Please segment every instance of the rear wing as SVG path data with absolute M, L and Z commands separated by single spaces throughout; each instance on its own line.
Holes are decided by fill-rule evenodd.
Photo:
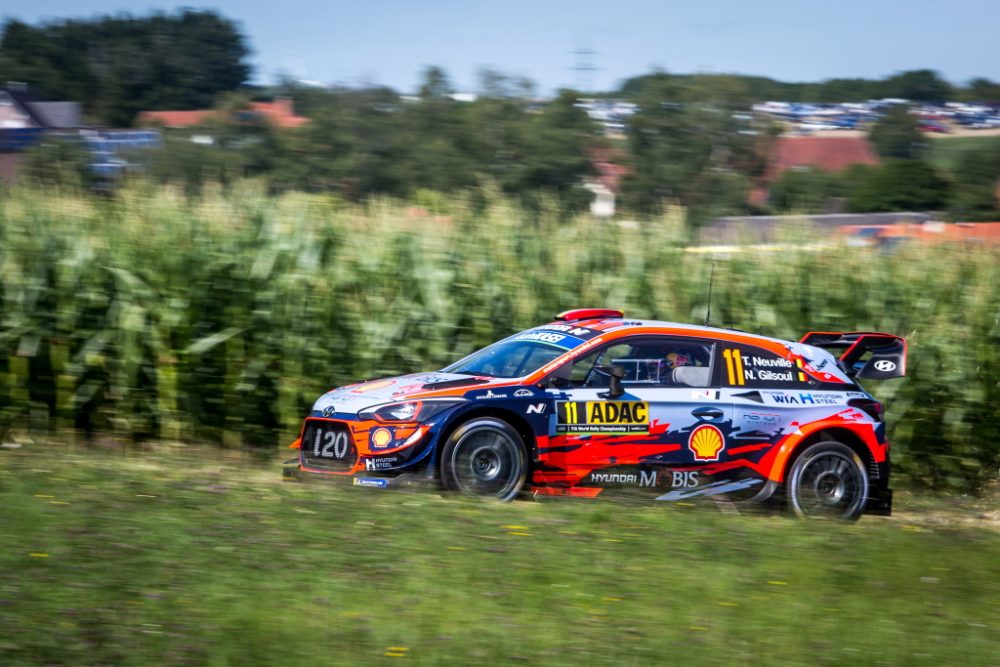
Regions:
M 887 379 L 905 376 L 907 344 L 904 338 L 892 334 L 873 332 L 810 332 L 802 336 L 801 343 L 825 349 L 835 353 L 843 350 L 839 357 L 840 364 L 849 377 L 855 377 L 861 379 Z

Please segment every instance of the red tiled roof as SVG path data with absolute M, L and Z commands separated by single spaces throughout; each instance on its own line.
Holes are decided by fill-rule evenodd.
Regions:
M 210 109 L 206 110 L 176 111 L 145 111 L 140 113 L 137 118 L 137 123 L 141 125 L 154 124 L 159 124 L 169 128 L 182 128 L 197 125 L 215 116 L 218 111 Z M 300 127 L 309 122 L 308 118 L 296 115 L 293 108 L 292 100 L 287 98 L 279 98 L 272 102 L 255 102 L 250 104 L 250 110 L 266 119 L 275 126 L 284 129 Z
M 621 180 L 631 173 L 631 169 L 621 163 L 627 158 L 622 150 L 607 147 L 591 149 L 590 154 L 591 161 L 597 172 L 597 181 L 613 193 L 619 193 Z
M 769 159 L 765 180 L 772 183 L 784 172 L 794 168 L 809 167 L 835 172 L 855 164 L 878 165 L 879 160 L 869 141 L 863 137 L 779 137 L 772 149 Z
M 309 122 L 308 118 L 296 115 L 293 108 L 291 99 L 285 98 L 280 98 L 272 102 L 265 103 L 259 102 L 251 104 L 251 109 L 265 117 L 273 124 L 278 127 L 285 128 L 294 128 L 299 127 Z
M 146 111 L 138 113 L 137 122 L 140 125 L 157 124 L 170 128 L 180 128 L 187 127 L 199 124 L 207 120 L 216 113 L 212 110 L 191 110 L 189 111 Z

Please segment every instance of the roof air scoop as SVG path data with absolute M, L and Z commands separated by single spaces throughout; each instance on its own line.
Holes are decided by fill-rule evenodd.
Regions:
M 579 309 L 568 310 L 554 316 L 556 321 L 572 321 L 588 319 L 615 318 L 623 318 L 624 316 L 622 311 L 614 309 L 596 308 L 585 308 Z

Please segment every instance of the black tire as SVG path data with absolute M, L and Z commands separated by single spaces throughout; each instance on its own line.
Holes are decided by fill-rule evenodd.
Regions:
M 837 441 L 823 441 L 807 447 L 795 460 L 790 469 L 785 489 L 789 507 L 797 516 L 834 518 L 846 521 L 856 521 L 861 515 L 868 500 L 869 484 L 866 467 L 860 457 L 849 447 Z
M 440 465 L 441 480 L 445 489 L 471 495 L 490 497 L 503 501 L 509 501 L 517 497 L 526 483 L 529 468 L 526 447 L 519 433 L 508 423 L 496 418 L 476 418 L 460 426 L 452 433 L 442 450 Z

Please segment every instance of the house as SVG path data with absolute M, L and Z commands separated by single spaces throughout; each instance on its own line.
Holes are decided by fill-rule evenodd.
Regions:
M 271 102 L 252 102 L 245 110 L 238 113 L 262 118 L 275 127 L 283 129 L 292 129 L 300 127 L 308 123 L 310 119 L 295 114 L 292 98 L 277 98 Z M 140 126 L 158 125 L 168 128 L 186 128 L 201 124 L 217 116 L 219 111 L 211 109 L 202 110 L 144 111 L 138 114 L 136 124 Z
M 591 192 L 595 197 L 590 206 L 591 213 L 594 217 L 603 218 L 609 218 L 614 216 L 616 211 L 616 197 L 620 190 L 621 180 L 630 173 L 630 169 L 622 164 L 625 158 L 624 152 L 610 148 L 594 149 L 590 156 L 591 163 L 597 173 L 595 178 L 585 179 L 584 188 Z
M 9 82 L 6 87 L 0 87 L 0 183 L 11 183 L 17 180 L 24 161 L 22 152 L 41 141 L 46 132 L 75 130 L 83 126 L 80 103 L 65 101 L 51 101 L 22 83 Z
M 783 136 L 777 138 L 769 156 L 764 178 L 767 183 L 774 183 L 785 171 L 807 168 L 817 169 L 830 172 L 838 172 L 856 164 L 875 166 L 880 164 L 877 154 L 866 137 L 807 137 Z
M 769 186 L 776 181 L 786 172 L 791 170 L 814 169 L 830 172 L 839 172 L 853 165 L 878 166 L 880 161 L 872 145 L 866 137 L 823 137 L 801 136 L 781 136 L 776 139 L 770 150 L 764 174 L 757 186 L 749 195 L 750 204 L 763 207 L 767 203 Z
M 49 129 L 74 129 L 82 126 L 80 104 L 76 102 L 62 101 L 50 101 L 35 91 L 31 90 L 24 84 L 12 82 L 0 89 L 0 130 Z

